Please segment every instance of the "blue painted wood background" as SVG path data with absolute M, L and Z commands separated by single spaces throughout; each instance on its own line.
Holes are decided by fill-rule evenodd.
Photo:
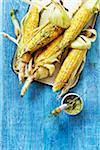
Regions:
M 0 36 L 0 150 L 62 150 L 100 150 L 100 90 L 100 31 L 100 15 L 96 24 L 96 29 L 98 33 L 98 37 L 96 41 L 88 52 L 87 56 L 87 60 L 84 71 L 81 76 L 81 78 L 77 86 L 70 91 L 76 92 L 82 96 L 85 102 L 84 111 L 79 115 L 74 117 L 68 116 L 63 112 L 59 117 L 48 119 L 47 118 L 48 113 L 54 108 L 60 104 L 56 100 L 57 95 L 53 93 L 51 87 L 38 83 L 34 82 L 30 87 L 24 98 L 20 98 L 20 93 L 21 87 L 18 82 L 17 76 L 13 72 L 11 68 L 11 63 L 12 59 L 15 49 L 15 45 L 11 42 L 5 39 Z M 12 6 L 13 7 L 18 10 L 17 16 L 20 21 L 25 13 L 26 13 L 28 6 L 19 0 L 5 0 L 2 2 L 0 2 L 0 11 L 2 10 L 2 13 L 0 12 L 0 30 L 8 33 L 13 36 L 14 36 L 13 26 L 11 21 L 9 13 Z

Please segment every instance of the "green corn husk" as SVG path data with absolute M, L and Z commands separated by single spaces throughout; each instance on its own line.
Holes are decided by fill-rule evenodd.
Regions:
M 15 15 L 15 12 L 13 8 L 12 8 L 10 12 L 11 19 L 14 26 L 14 28 L 15 34 L 17 38 L 20 36 L 21 32 L 20 26 L 17 19 Z
M 52 0 L 53 4 L 53 6 L 48 13 L 49 15 L 49 19 L 51 23 L 59 27 L 67 29 L 70 25 L 71 24 L 71 20 L 68 15 L 67 12 L 62 5 L 60 5 L 57 1 L 53 0 Z

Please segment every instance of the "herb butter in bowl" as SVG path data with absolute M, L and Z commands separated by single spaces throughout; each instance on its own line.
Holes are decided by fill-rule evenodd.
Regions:
M 82 99 L 78 94 L 74 93 L 68 93 L 70 94 L 66 94 L 64 97 L 61 102 L 61 105 L 66 104 L 67 104 L 67 106 L 65 110 L 64 110 L 67 114 L 71 115 L 75 115 L 79 114 L 82 110 L 84 105 L 84 103 Z

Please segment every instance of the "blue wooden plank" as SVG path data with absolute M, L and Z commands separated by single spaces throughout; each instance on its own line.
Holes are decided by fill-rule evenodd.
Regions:
M 3 79 L 1 74 L 0 79 L 0 149 L 2 149 L 2 116 L 3 108 L 2 110 L 3 106 L 2 104 L 3 104 L 2 98 L 3 100 Z M 0 35 L 0 74 L 3 70 L 2 63 L 2 49 L 3 45 L 2 44 L 3 39 Z M 1 14 L 2 9 L 2 5 L 0 5 L 0 11 L 1 9 L 0 14 L 0 32 L 2 29 L 2 22 L 1 24 L 2 20 L 1 17 L 2 19 L 2 12 Z
M 0 38 L 0 43 L 2 43 L 0 49 L 0 101 L 0 146 L 0 150 L 59 150 L 63 149 L 64 150 L 98 150 L 100 149 L 100 102 L 99 100 L 100 96 L 99 92 L 100 86 L 100 34 L 98 34 L 98 37 L 92 48 L 89 51 L 87 55 L 87 60 L 84 71 L 81 76 L 80 80 L 77 86 L 70 91 L 76 92 L 82 96 L 85 102 L 85 106 L 83 112 L 79 115 L 74 117 L 68 116 L 63 112 L 59 117 L 48 119 L 47 118 L 48 113 L 54 108 L 60 104 L 56 100 L 56 94 L 52 93 L 51 87 L 35 82 L 31 85 L 29 89 L 24 98 L 20 98 L 20 93 L 21 87 L 18 83 L 18 80 L 16 76 L 12 71 L 11 67 L 11 63 L 15 48 L 15 45 L 6 39 Z M 18 9 L 18 13 L 17 16 L 20 21 L 27 10 L 27 5 L 23 3 L 19 0 L 7 0 L 2 3 L 3 8 L 1 16 L 2 20 L 2 25 L 0 22 L 0 27 L 4 31 L 14 36 L 13 25 L 12 25 L 9 13 L 12 6 L 16 9 Z M 100 16 L 96 25 L 97 32 L 100 33 L 100 26 L 99 22 L 100 20 Z

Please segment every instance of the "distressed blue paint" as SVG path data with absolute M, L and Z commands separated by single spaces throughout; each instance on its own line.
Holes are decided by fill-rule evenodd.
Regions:
M 21 88 L 18 83 L 18 79 L 12 71 L 11 66 L 11 62 L 13 54 L 15 49 L 15 45 L 6 39 L 2 39 L 0 36 L 0 98 L 0 150 L 62 150 L 99 150 L 100 148 L 100 99 L 99 101 L 100 96 L 99 92 L 100 86 L 100 34 L 98 35 L 97 41 L 93 44 L 92 49 L 90 49 L 87 56 L 87 60 L 84 71 L 81 76 L 80 81 L 76 87 L 70 91 L 75 92 L 81 95 L 85 101 L 85 106 L 83 111 L 80 115 L 73 117 L 68 116 L 63 112 L 59 117 L 50 119 L 48 121 L 47 116 L 50 111 L 54 108 L 60 104 L 55 100 L 57 95 L 52 92 L 51 87 L 38 83 L 33 83 L 30 87 L 24 98 L 20 98 L 20 92 Z M 0 20 L 2 17 L 2 24 L 0 21 L 0 29 L 14 36 L 13 30 L 13 26 L 11 22 L 9 12 L 12 6 L 19 10 L 17 16 L 21 20 L 26 11 L 28 6 L 19 0 L 5 0 L 0 7 L 2 7 L 2 13 L 0 13 Z M 99 18 L 96 25 L 97 32 L 100 33 L 100 17 Z

